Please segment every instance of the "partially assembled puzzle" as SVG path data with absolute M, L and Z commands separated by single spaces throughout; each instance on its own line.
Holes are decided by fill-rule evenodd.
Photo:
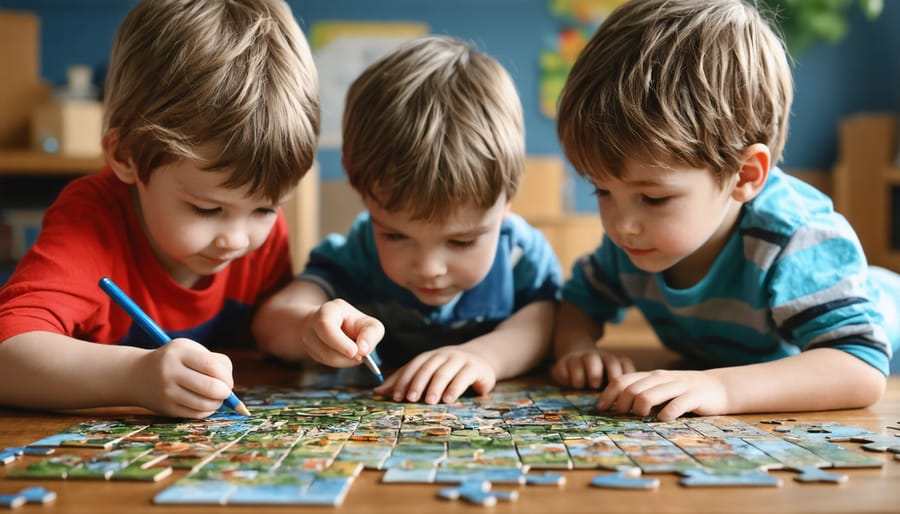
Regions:
M 649 488 L 660 482 L 646 474 L 677 473 L 683 486 L 745 485 L 750 486 L 777 486 L 782 482 L 768 470 L 791 469 L 799 481 L 844 481 L 847 475 L 835 473 L 832 468 L 882 467 L 886 461 L 834 442 L 851 440 L 868 443 L 863 448 L 900 454 L 900 434 L 877 434 L 863 429 L 828 423 L 808 424 L 776 419 L 758 426 L 730 417 L 687 417 L 671 422 L 614 416 L 596 411 L 597 394 L 564 391 L 550 386 L 529 387 L 507 382 L 486 397 L 464 397 L 458 403 L 434 405 L 396 403 L 373 398 L 370 391 L 351 388 L 253 388 L 240 395 L 253 414 L 250 419 L 221 412 L 207 420 L 123 419 L 87 422 L 29 444 L 26 449 L 56 448 L 56 452 L 24 468 L 10 471 L 6 478 L 129 480 L 158 481 L 170 475 L 175 468 L 190 471 L 154 497 L 157 504 L 263 504 L 340 505 L 361 469 L 383 470 L 382 482 L 464 484 L 442 489 L 440 495 L 484 504 L 516 497 L 511 491 L 490 492 L 491 484 L 561 484 L 568 469 L 608 470 L 591 484 L 598 487 Z M 68 447 L 99 449 L 92 454 L 65 452 Z

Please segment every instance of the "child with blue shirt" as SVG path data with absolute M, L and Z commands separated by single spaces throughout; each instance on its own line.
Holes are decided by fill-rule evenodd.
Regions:
M 309 263 L 296 282 L 267 302 L 266 313 L 282 313 L 278 322 L 268 316 L 257 316 L 257 326 L 268 325 L 273 330 L 256 332 L 267 351 L 287 360 L 310 358 L 333 367 L 355 366 L 378 345 L 378 355 L 388 367 L 402 366 L 374 391 L 399 401 L 452 402 L 470 386 L 480 394 L 490 391 L 497 380 L 517 376 L 542 361 L 549 347 L 561 271 L 551 247 L 541 233 L 509 210 L 524 168 L 524 135 L 521 105 L 511 78 L 498 62 L 457 39 L 436 36 L 420 38 L 402 46 L 366 69 L 348 91 L 343 122 L 343 163 L 351 186 L 360 194 L 366 207 L 346 236 L 331 235 L 311 253 Z
M 869 265 L 853 229 L 825 195 L 775 167 L 785 143 L 793 86 L 783 44 L 757 10 L 740 0 L 634 0 L 623 5 L 606 19 L 574 64 L 559 103 L 558 131 L 565 153 L 578 172 L 593 183 L 606 235 L 596 251 L 579 259 L 563 289 L 554 338 L 555 364 L 551 374 L 561 385 L 598 388 L 607 379 L 598 407 L 670 420 L 687 413 L 713 415 L 733 413 L 837 409 L 869 406 L 882 396 L 893 350 L 900 343 L 897 315 L 900 304 L 900 276 Z M 606 323 L 620 320 L 628 307 L 638 307 L 665 346 L 701 364 L 706 369 L 637 371 L 630 359 L 605 352 L 595 345 Z

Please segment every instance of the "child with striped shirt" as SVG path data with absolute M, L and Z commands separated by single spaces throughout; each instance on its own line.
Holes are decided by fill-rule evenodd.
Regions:
M 783 43 L 756 9 L 741 0 L 634 0 L 620 7 L 605 20 L 574 65 L 559 103 L 558 132 L 564 151 L 576 170 L 593 184 L 606 234 L 599 248 L 579 260 L 565 286 L 555 328 L 553 378 L 566 386 L 598 388 L 607 380 L 598 407 L 670 420 L 687 413 L 714 415 L 734 413 L 864 408 L 882 396 L 893 348 L 900 342 L 897 314 L 900 303 L 900 276 L 868 265 L 857 237 L 846 219 L 834 211 L 829 197 L 776 168 L 784 145 L 792 96 L 792 81 Z M 637 371 L 630 359 L 603 351 L 595 345 L 606 323 L 620 320 L 629 306 L 638 308 L 667 347 L 700 364 L 703 370 Z

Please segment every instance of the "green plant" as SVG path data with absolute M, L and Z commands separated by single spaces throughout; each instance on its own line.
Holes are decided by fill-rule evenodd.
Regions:
M 855 3 L 869 20 L 875 20 L 883 11 L 883 0 L 762 0 L 761 4 L 765 5 L 773 14 L 784 35 L 787 46 L 793 56 L 797 57 L 821 40 L 834 44 L 842 40 L 848 29 L 849 10 Z

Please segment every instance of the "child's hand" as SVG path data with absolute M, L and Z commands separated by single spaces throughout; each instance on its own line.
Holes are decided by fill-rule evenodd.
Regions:
M 641 416 L 650 416 L 656 407 L 662 407 L 655 416 L 662 421 L 670 421 L 688 412 L 704 416 L 724 414 L 728 411 L 728 402 L 726 389 L 722 381 L 712 374 L 701 371 L 683 371 L 655 370 L 657 371 L 630 373 L 610 380 L 608 387 L 601 393 L 598 402 L 598 409 L 603 410 L 613 408 L 617 413 Z
M 587 386 L 594 389 L 600 389 L 605 374 L 608 381 L 628 373 L 632 373 L 637 370 L 630 358 L 591 348 L 586 350 L 575 351 L 561 357 L 554 365 L 551 371 L 551 377 L 558 383 L 564 386 L 578 388 L 583 388 Z
M 213 353 L 200 344 L 189 339 L 177 338 L 165 345 L 148 353 L 138 361 L 135 379 L 135 387 L 139 389 L 139 396 L 144 399 L 141 404 L 160 414 L 179 417 L 204 418 L 214 413 L 231 393 L 233 387 L 232 364 L 228 357 L 219 353 Z
M 385 329 L 380 321 L 361 312 L 344 300 L 336 299 L 322 304 L 318 309 L 306 317 L 300 336 L 300 342 L 309 357 L 328 366 L 344 368 L 360 364 L 362 357 L 370 353 L 383 338 Z
M 424 398 L 424 403 L 435 404 L 441 401 L 448 403 L 455 401 L 470 385 L 478 394 L 486 394 L 492 390 L 496 382 L 496 373 L 489 363 L 483 358 L 475 354 L 453 347 L 443 347 L 419 355 L 388 378 L 385 383 L 374 389 L 375 393 L 392 398 L 395 401 L 417 402 Z

